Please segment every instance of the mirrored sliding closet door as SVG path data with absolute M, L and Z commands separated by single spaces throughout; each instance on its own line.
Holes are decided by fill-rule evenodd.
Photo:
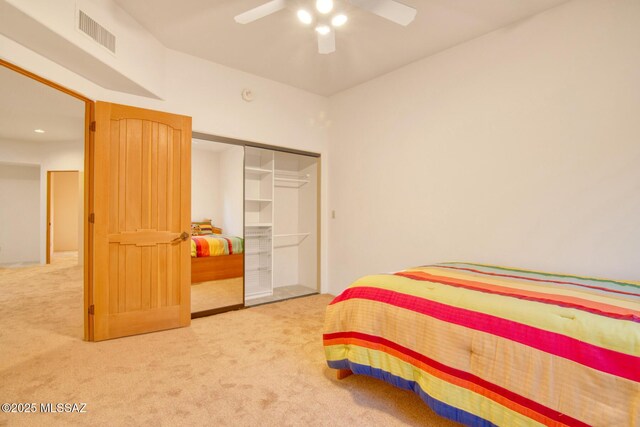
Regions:
M 191 307 L 192 317 L 198 317 L 238 308 L 244 306 L 244 261 L 243 196 L 244 148 L 240 146 L 194 138 L 192 146 L 192 187 L 191 262 Z

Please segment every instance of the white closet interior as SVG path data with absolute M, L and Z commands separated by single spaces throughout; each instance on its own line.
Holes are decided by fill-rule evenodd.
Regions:
M 317 158 L 281 152 L 275 152 L 274 198 L 274 234 L 273 238 L 274 250 L 274 288 L 295 286 L 308 289 L 308 292 L 317 292 L 317 242 Z M 304 293 L 305 289 L 298 289 L 299 293 Z M 295 288 L 290 291 L 295 292 Z
M 318 159 L 308 156 L 250 147 L 246 147 L 245 159 L 245 298 L 248 305 L 310 294 L 318 291 L 318 207 L 317 203 Z
M 273 295 L 273 228 L 274 152 L 269 150 L 246 147 L 245 152 L 245 300 Z

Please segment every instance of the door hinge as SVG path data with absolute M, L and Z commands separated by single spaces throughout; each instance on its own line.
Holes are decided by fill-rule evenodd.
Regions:
M 89 130 L 95 132 L 96 130 L 96 123 L 95 121 L 91 121 L 89 126 Z
M 88 310 L 88 314 L 90 315 L 94 315 L 95 311 L 95 307 L 93 304 L 89 306 Z
M 89 213 L 89 220 L 88 218 L 89 223 L 95 223 L 95 213 L 91 213 L 90 215 Z

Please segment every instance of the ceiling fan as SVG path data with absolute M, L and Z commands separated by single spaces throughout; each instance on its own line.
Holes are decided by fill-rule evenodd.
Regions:
M 338 11 L 334 13 L 334 0 L 315 0 L 315 9 L 320 14 L 317 18 L 308 9 L 300 8 L 297 12 L 298 19 L 305 25 L 309 25 L 316 21 L 315 31 L 317 32 L 319 53 L 328 54 L 335 51 L 335 29 L 340 27 L 346 23 L 348 19 L 347 15 Z M 409 25 L 414 19 L 417 13 L 416 9 L 405 5 L 395 0 L 343 0 L 357 7 L 403 26 Z M 287 7 L 288 0 L 271 0 L 257 7 L 235 16 L 235 22 L 242 24 L 247 24 L 282 10 Z

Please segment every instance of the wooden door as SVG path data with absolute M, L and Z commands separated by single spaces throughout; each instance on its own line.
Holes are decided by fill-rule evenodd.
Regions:
M 97 341 L 107 339 L 190 325 L 190 260 L 191 118 L 177 115 L 97 101 L 95 110 L 94 183 L 94 277 L 93 308 L 93 339 Z
M 52 224 L 51 221 L 51 202 L 52 204 L 51 198 L 52 182 L 51 184 L 52 176 L 52 171 L 47 171 L 47 190 L 46 204 L 47 202 L 46 211 L 46 260 L 45 258 L 46 264 L 51 264 L 51 228 Z

